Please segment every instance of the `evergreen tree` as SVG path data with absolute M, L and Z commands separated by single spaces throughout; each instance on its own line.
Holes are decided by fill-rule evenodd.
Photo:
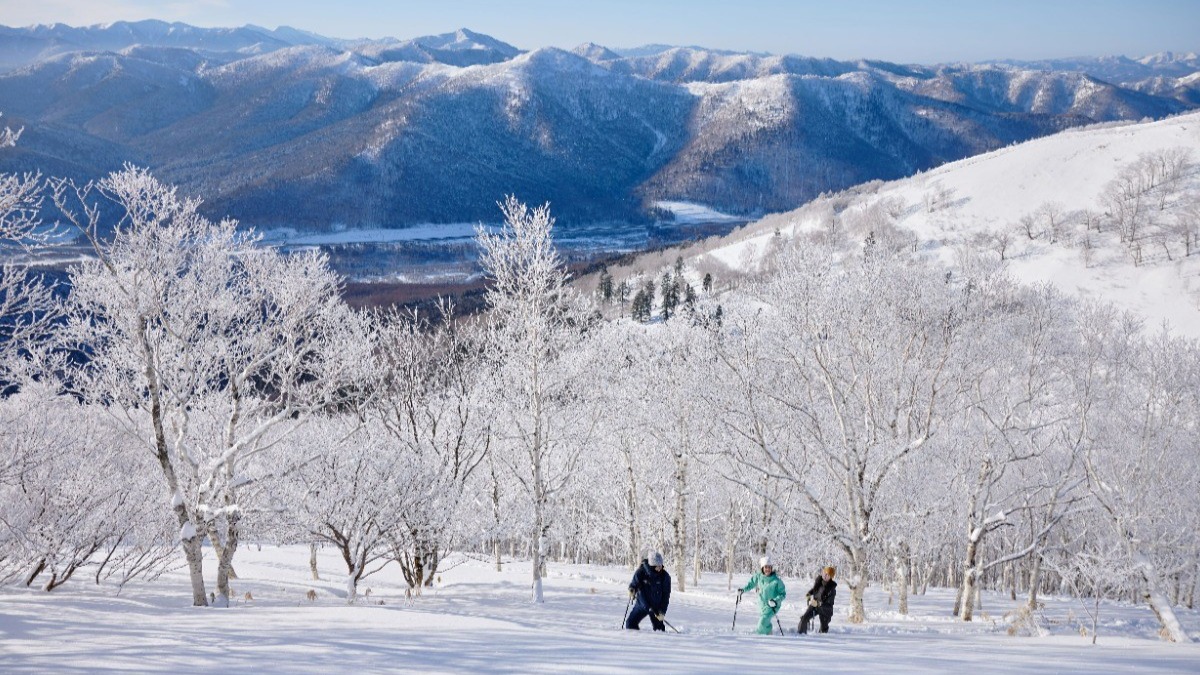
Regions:
M 603 266 L 601 269 L 598 286 L 598 293 L 601 299 L 606 303 L 610 303 L 613 296 L 613 279 L 606 266 Z
M 651 312 L 650 303 L 651 302 L 644 289 L 640 289 L 634 296 L 631 307 L 631 316 L 634 320 L 645 323 L 649 321 Z
M 647 279 L 639 293 L 643 297 L 639 307 L 637 320 L 644 323 L 651 321 L 656 290 L 653 280 Z
M 663 275 L 661 282 L 661 293 L 662 297 L 661 314 L 664 320 L 669 320 L 675 312 L 679 302 L 679 284 L 678 277 L 668 272 Z

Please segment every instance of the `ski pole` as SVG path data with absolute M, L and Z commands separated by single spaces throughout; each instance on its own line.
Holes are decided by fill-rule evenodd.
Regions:
M 740 605 L 740 601 L 742 597 L 742 589 L 739 589 L 737 595 L 735 603 L 735 609 L 733 617 L 733 623 L 731 627 L 731 632 L 735 630 L 736 624 L 736 619 L 738 607 Z
M 621 629 L 625 628 L 628 617 L 629 612 L 632 604 L 633 597 L 633 593 L 630 593 L 625 612 L 624 616 L 621 623 L 619 627 Z
M 659 620 L 668 627 L 672 629 L 674 632 L 679 633 L 681 632 L 665 619 L 665 617 L 659 616 Z
M 776 609 L 775 616 L 775 617 L 780 633 L 781 636 L 785 635 L 781 625 L 781 623 L 778 616 L 777 610 Z

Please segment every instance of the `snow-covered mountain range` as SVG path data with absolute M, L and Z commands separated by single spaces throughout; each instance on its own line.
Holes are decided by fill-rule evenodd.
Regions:
M 909 248 L 955 268 L 964 265 L 1001 264 L 1022 283 L 1051 285 L 1066 293 L 1107 302 L 1142 317 L 1152 329 L 1165 323 L 1181 334 L 1200 338 L 1200 181 L 1200 113 L 1191 113 L 1156 122 L 1108 125 L 1069 131 L 951 163 L 903 180 L 863 185 L 842 193 L 820 198 L 794 211 L 769 216 L 721 239 L 694 245 L 690 264 L 719 278 L 751 273 L 766 263 L 783 240 L 828 240 L 834 232 L 855 247 L 869 238 L 881 245 Z
M 468 30 L 409 40 L 337 40 L 285 27 L 213 29 L 145 21 L 78 28 L 60 25 L 0 29 L 0 107 L 7 123 L 26 127 L 21 146 L 0 156 L 0 170 L 92 178 L 132 161 L 206 199 L 208 211 L 262 227 L 385 226 L 494 220 L 496 200 L 511 192 L 530 202 L 551 201 L 561 221 L 646 221 L 658 200 L 688 201 L 743 214 L 791 209 L 818 195 L 874 179 L 892 179 L 1071 127 L 1102 121 L 1160 118 L 1200 105 L 1196 55 L 993 64 L 917 66 L 655 46 L 623 51 L 587 44 L 570 52 L 551 48 L 526 51 Z

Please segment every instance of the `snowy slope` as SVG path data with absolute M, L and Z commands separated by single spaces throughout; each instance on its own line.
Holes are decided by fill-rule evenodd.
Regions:
M 869 624 L 848 625 L 844 607 L 837 606 L 829 635 L 797 636 L 800 604 L 786 600 L 779 615 L 787 635 L 754 636 L 754 596 L 743 599 L 733 631 L 734 597 L 723 574 L 707 574 L 685 593 L 673 593 L 667 618 L 682 634 L 618 631 L 625 607 L 628 569 L 550 562 L 544 606 L 528 603 L 528 561 L 506 561 L 504 572 L 496 572 L 490 563 L 458 554 L 445 561 L 437 585 L 415 600 L 403 597 L 404 583 L 395 565 L 365 580 L 373 594 L 349 607 L 345 602 L 341 559 L 328 549 L 320 555 L 321 582 L 310 580 L 307 547 L 246 547 L 238 553 L 237 605 L 228 609 L 190 608 L 186 571 L 176 571 L 153 583 L 134 582 L 117 596 L 114 585 L 95 586 L 85 579 L 49 593 L 27 588 L 0 587 L 0 672 L 328 673 L 332 672 L 507 673 L 590 673 L 881 672 L 1108 672 L 1195 673 L 1200 645 L 1173 645 L 1157 639 L 1154 615 L 1145 607 L 1106 602 L 1101 605 L 1097 645 L 1079 632 L 1092 626 L 1081 604 L 1068 598 L 1048 597 L 1039 621 L 1046 635 L 1010 634 L 1004 614 L 1016 604 L 1001 594 L 984 594 L 981 620 L 966 624 L 949 617 L 953 589 L 935 589 L 910 599 L 910 615 L 900 615 L 889 608 L 885 591 L 872 587 L 867 594 Z M 1200 612 L 1180 609 L 1180 618 L 1191 635 L 1200 630 Z M 783 578 L 794 595 L 809 582 L 785 571 Z M 735 574 L 734 583 L 744 583 L 749 574 Z
M 1156 122 L 1068 131 L 948 164 L 923 174 L 815 202 L 790 213 L 771 216 L 730 237 L 729 244 L 713 248 L 705 256 L 741 272 L 756 267 L 777 229 L 785 236 L 826 227 L 834 202 L 843 221 L 875 205 L 889 203 L 899 210 L 892 223 L 917 237 L 918 249 L 953 266 L 965 250 L 999 257 L 986 240 L 1006 232 L 1012 241 L 1004 263 L 1015 277 L 1027 283 L 1049 283 L 1079 296 L 1110 301 L 1121 308 L 1140 312 L 1152 327 L 1164 322 L 1183 334 L 1200 337 L 1200 255 L 1183 258 L 1182 244 L 1173 247 L 1170 259 L 1160 245 L 1147 246 L 1141 266 L 1136 264 L 1111 229 L 1091 236 L 1092 258 L 1086 261 L 1082 250 L 1083 212 L 1103 213 L 1102 194 L 1117 173 L 1143 155 L 1181 147 L 1191 151 L 1192 162 L 1200 162 L 1200 114 L 1192 113 Z M 1019 221 L 1048 203 L 1056 203 L 1068 218 L 1067 230 L 1052 245 L 1044 234 L 1031 241 L 1021 230 Z M 1193 168 L 1183 189 L 1192 193 L 1183 202 L 1200 202 L 1200 176 Z M 939 193 L 949 199 L 930 210 L 925 202 Z

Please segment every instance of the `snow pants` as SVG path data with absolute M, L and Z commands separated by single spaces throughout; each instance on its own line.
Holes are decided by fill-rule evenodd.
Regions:
M 625 625 L 625 629 L 640 630 L 639 623 L 649 615 L 654 631 L 665 631 L 665 626 L 663 622 L 659 621 L 649 609 L 643 606 L 641 602 L 634 603 L 634 605 L 626 621 Z
M 776 610 L 765 605 L 761 607 L 760 621 L 755 633 L 767 635 L 774 633 L 774 628 L 773 623 L 776 612 Z
M 822 605 L 818 607 L 809 607 L 802 617 L 798 629 L 798 634 L 807 634 L 809 623 L 814 616 L 818 616 L 820 621 L 820 633 L 827 633 L 833 612 L 832 606 Z

